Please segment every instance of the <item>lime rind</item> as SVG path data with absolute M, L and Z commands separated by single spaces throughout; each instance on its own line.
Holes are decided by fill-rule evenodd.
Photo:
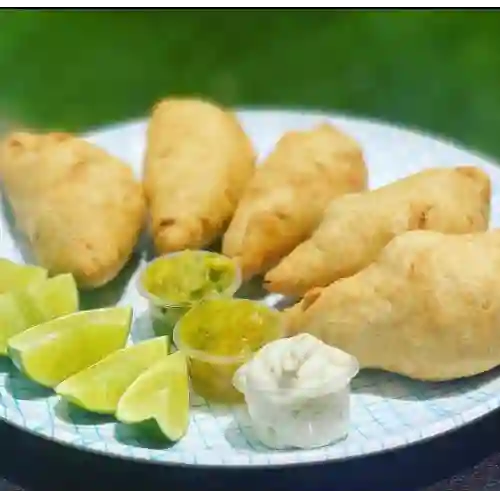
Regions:
M 78 311 L 79 307 L 79 296 L 76 282 L 72 274 L 62 274 L 49 279 L 43 283 L 28 286 L 25 292 L 30 298 L 36 316 L 40 317 L 40 322 L 49 321 L 58 317 L 65 316 Z
M 119 400 L 124 393 L 135 380 L 155 362 L 168 356 L 169 350 L 169 342 L 167 337 L 161 337 L 148 340 L 121 349 L 112 353 L 103 359 L 67 379 L 58 385 L 55 390 L 62 398 L 88 411 L 103 414 L 115 414 Z
M 0 295 L 0 354 L 6 355 L 8 350 L 8 340 L 14 336 L 30 328 L 58 317 L 73 313 L 78 310 L 78 292 L 75 281 L 72 275 L 66 274 L 38 282 L 33 282 L 25 288 L 6 293 Z
M 54 388 L 64 380 L 95 363 L 125 346 L 130 329 L 132 317 L 132 309 L 128 307 L 120 307 L 78 312 L 33 327 L 9 339 L 8 346 L 8 353 L 14 363 L 23 373 L 36 382 L 46 387 Z
M 132 309 L 129 307 L 115 307 L 113 308 L 104 308 L 89 310 L 75 312 L 32 327 L 9 339 L 9 349 L 21 350 L 30 347 L 35 347 L 34 343 L 44 342 L 48 340 L 48 335 L 59 328 L 64 328 L 70 332 L 75 325 L 80 325 L 83 321 L 86 325 L 93 324 L 120 324 L 129 331 L 132 319 Z
M 30 284 L 43 282 L 47 279 L 48 275 L 47 269 L 33 265 L 16 263 L 6 258 L 0 258 L 0 293 L 5 293 L 24 288 Z
M 146 423 L 152 419 L 156 421 L 163 434 L 171 441 L 177 441 L 183 437 L 189 425 L 189 389 L 186 357 L 179 351 L 159 361 L 138 377 L 125 392 L 119 401 L 116 416 L 119 421 L 126 424 L 133 424 Z

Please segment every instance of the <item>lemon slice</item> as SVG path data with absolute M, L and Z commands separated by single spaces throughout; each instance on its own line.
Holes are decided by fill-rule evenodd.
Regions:
M 131 308 L 124 307 L 120 308 L 109 308 L 73 313 L 33 327 L 9 339 L 8 344 L 8 353 L 17 367 L 30 378 L 42 385 L 48 387 L 54 387 L 72 375 L 92 365 L 125 345 L 131 324 L 132 314 Z
M 189 391 L 187 365 L 185 357 L 181 352 L 177 352 L 159 361 L 137 378 L 125 392 L 119 401 L 116 416 L 118 420 L 126 424 L 141 423 L 154 420 L 164 435 L 171 441 L 176 441 L 182 438 L 186 432 L 189 424 Z
M 39 324 L 77 311 L 78 307 L 78 292 L 74 278 L 71 274 L 65 274 L 46 280 L 33 282 L 22 290 L 17 290 L 0 295 L 0 354 L 7 354 L 7 343 L 9 338 L 27 329 Z
M 169 348 L 168 338 L 162 337 L 146 341 L 118 350 L 95 364 L 72 376 L 64 381 L 56 387 L 56 392 L 65 399 L 78 406 L 89 411 L 105 414 L 115 414 L 119 400 L 123 394 L 139 375 L 159 360 L 168 356 Z
M 4 293 L 23 288 L 30 284 L 44 281 L 48 275 L 48 271 L 41 267 L 30 265 L 18 264 L 4 258 L 0 258 L 0 293 Z

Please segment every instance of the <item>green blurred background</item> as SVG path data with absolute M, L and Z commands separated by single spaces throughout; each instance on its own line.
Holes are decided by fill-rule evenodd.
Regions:
M 493 155 L 500 156 L 500 11 L 449 11 L 245 10 L 218 10 L 186 9 L 155 11 L 26 11 L 0 10 L 0 112 L 4 122 L 20 122 L 33 126 L 79 130 L 146 114 L 155 100 L 168 94 L 191 94 L 210 97 L 230 105 L 318 108 L 381 118 L 437 132 Z

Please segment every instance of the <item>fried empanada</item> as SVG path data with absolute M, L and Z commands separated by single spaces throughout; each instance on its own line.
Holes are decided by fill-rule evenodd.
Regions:
M 322 218 L 325 207 L 334 198 L 347 193 L 357 192 L 366 189 L 368 174 L 360 147 L 354 140 L 330 125 L 323 124 L 311 130 L 287 132 L 278 142 L 275 148 L 255 174 L 237 208 L 233 219 L 223 239 L 223 253 L 238 260 L 243 276 L 247 279 L 268 269 L 310 235 Z
M 94 288 L 103 285 L 115 277 L 130 258 L 145 219 L 146 209 L 141 184 L 134 179 L 131 169 L 121 161 L 94 145 L 65 133 L 34 134 L 25 132 L 16 132 L 9 135 L 0 146 L 0 178 L 16 219 L 16 225 L 25 236 L 38 263 L 49 270 L 51 274 L 72 273 L 81 288 Z
M 144 170 L 144 184 L 149 207 L 151 231 L 156 251 L 160 254 L 187 249 L 198 249 L 210 244 L 225 231 L 243 191 L 254 172 L 255 156 L 251 142 L 240 125 L 235 115 L 208 102 L 188 99 L 166 99 L 155 105 L 149 125 Z
M 353 275 L 374 260 L 383 247 L 397 235 L 410 230 L 425 229 L 459 234 L 486 230 L 489 223 L 491 190 L 489 177 L 480 168 L 465 166 L 453 168 L 431 168 L 369 192 L 347 195 L 332 202 L 327 209 L 324 218 L 310 238 L 296 248 L 265 276 L 265 286 L 267 290 L 292 296 L 301 296 L 314 287 L 325 286 L 341 278 Z
M 309 332 L 329 344 L 346 351 L 358 358 L 363 368 L 377 368 L 422 380 L 439 381 L 465 377 L 484 372 L 500 364 L 500 243 L 500 230 L 464 235 L 451 235 L 430 231 L 418 230 L 399 235 L 389 243 L 373 263 L 355 275 L 338 281 L 325 288 L 312 290 L 306 294 L 301 302 L 284 312 L 289 333 Z

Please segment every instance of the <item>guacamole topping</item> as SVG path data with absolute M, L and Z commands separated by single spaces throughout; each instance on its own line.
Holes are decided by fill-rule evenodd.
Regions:
M 200 303 L 181 319 L 179 326 L 179 339 L 184 347 L 211 356 L 238 357 L 245 358 L 255 352 L 268 343 L 281 337 L 282 333 L 279 313 L 263 304 L 243 299 L 221 298 Z
M 205 298 L 224 293 L 234 282 L 236 278 L 236 268 L 234 263 L 228 258 L 222 255 L 207 252 L 191 250 L 186 250 L 167 257 L 157 259 L 151 263 L 145 272 L 142 279 L 142 285 L 147 292 L 169 304 L 188 304 L 199 301 Z

